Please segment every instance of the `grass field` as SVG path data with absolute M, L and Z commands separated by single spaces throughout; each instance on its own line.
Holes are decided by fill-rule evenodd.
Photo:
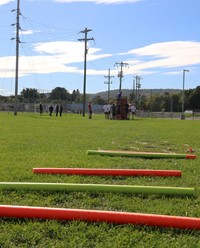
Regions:
M 6 113 L 0 113 L 0 170 L 0 182 L 41 182 L 90 183 L 132 185 L 195 187 L 195 197 L 180 196 L 136 195 L 115 193 L 60 192 L 6 191 L 0 192 L 0 204 L 48 207 L 91 209 L 170 215 L 200 217 L 200 169 L 199 160 L 200 148 L 199 144 L 200 138 L 200 122 L 191 120 L 151 119 L 139 119 L 123 121 L 105 120 L 103 115 L 94 115 L 92 120 L 78 115 L 65 115 L 59 117 L 35 114 L 20 114 L 16 116 Z M 1 218 L 0 223 L 0 247 L 59 247 L 85 248 L 106 247 L 119 248 L 124 247 L 128 248 L 137 247 L 200 247 L 199 231 L 161 228 L 129 225 L 120 225 L 101 223 L 90 223 L 78 221 L 49 221 L 43 220 L 9 219 Z M 111 177 L 51 175 L 40 175 L 31 173 L 33 167 L 69 167 L 147 169 L 172 169 L 181 170 L 183 174 L 181 178 L 137 177 Z M 132 158 L 110 157 L 94 155 L 86 155 L 86 150 L 94 150 L 99 148 L 103 149 L 187 153 L 188 148 L 194 148 L 197 160 L 175 159 L 152 159 Z

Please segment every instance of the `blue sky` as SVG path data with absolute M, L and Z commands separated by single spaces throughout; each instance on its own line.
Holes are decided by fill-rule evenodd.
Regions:
M 93 30 L 87 34 L 89 39 L 93 37 L 95 41 L 88 41 L 87 70 L 87 78 L 86 93 L 95 93 L 107 90 L 106 77 L 110 68 L 112 79 L 111 89 L 119 89 L 118 72 L 120 68 L 114 65 L 121 62 L 128 63 L 128 67 L 123 67 L 123 75 L 122 88 L 132 89 L 135 75 L 142 76 L 141 85 L 143 89 L 173 88 L 182 90 L 183 84 L 183 69 L 191 70 L 185 74 L 185 88 L 196 88 L 200 83 L 200 40 L 199 29 L 200 17 L 199 13 L 200 5 L 200 0 L 67 0 L 20 0 L 20 25 L 21 29 L 20 34 L 19 85 L 19 93 L 25 88 L 36 88 L 41 92 L 50 91 L 56 87 L 63 87 L 70 91 L 77 88 L 83 93 L 84 42 L 77 41 L 85 36 L 79 32 L 87 28 Z M 16 12 L 17 0 L 0 0 L 0 95 L 12 95 L 15 91 L 15 40 L 10 40 L 16 36 L 15 32 Z

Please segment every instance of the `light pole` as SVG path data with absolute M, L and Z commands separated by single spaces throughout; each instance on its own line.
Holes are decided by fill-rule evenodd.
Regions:
M 185 119 L 184 112 L 184 102 L 185 98 L 184 95 L 185 81 L 185 72 L 191 72 L 189 70 L 183 69 L 183 82 L 182 97 L 182 108 L 181 119 Z

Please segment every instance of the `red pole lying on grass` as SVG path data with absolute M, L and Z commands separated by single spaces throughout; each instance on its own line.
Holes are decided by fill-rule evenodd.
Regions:
M 200 230 L 200 218 L 186 217 L 177 216 L 159 215 L 147 214 L 137 213 L 123 212 L 107 211 L 91 210 L 69 209 L 52 208 L 36 207 L 20 206 L 0 205 L 0 217 L 3 218 L 7 217 L 12 218 L 17 218 L 40 219 L 63 220 L 72 221 L 76 220 L 80 221 L 97 222 L 103 222 L 119 224 L 127 224 L 142 225 L 151 226 L 172 228 L 189 229 L 195 229 Z
M 57 174 L 76 175 L 93 175 L 112 176 L 157 176 L 168 177 L 172 176 L 177 177 L 181 177 L 181 171 L 177 170 L 158 170 L 138 169 L 109 169 L 79 168 L 33 168 L 33 173 L 44 174 Z

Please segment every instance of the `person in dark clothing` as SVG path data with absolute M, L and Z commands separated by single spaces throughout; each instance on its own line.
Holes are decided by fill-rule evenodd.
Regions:
M 52 104 L 49 108 L 49 114 L 51 117 L 53 112 L 53 108 Z
M 118 93 L 118 100 L 121 100 L 122 94 L 122 92 L 120 90 Z
M 59 109 L 59 105 L 56 105 L 56 116 L 58 116 Z
M 43 107 L 41 103 L 39 106 L 40 111 L 40 115 L 42 115 L 43 111 Z
M 129 104 L 127 102 L 125 105 L 125 111 L 126 119 L 129 119 Z
M 115 119 L 116 119 L 116 107 L 114 103 L 113 103 L 111 107 L 111 115 L 112 117 L 110 118 Z
M 89 119 L 92 119 L 92 105 L 90 101 L 88 105 Z
M 121 106 L 119 101 L 118 100 L 116 108 L 117 114 L 118 115 L 122 114 L 121 113 Z
M 62 116 L 63 108 L 61 104 L 60 107 L 60 118 Z

